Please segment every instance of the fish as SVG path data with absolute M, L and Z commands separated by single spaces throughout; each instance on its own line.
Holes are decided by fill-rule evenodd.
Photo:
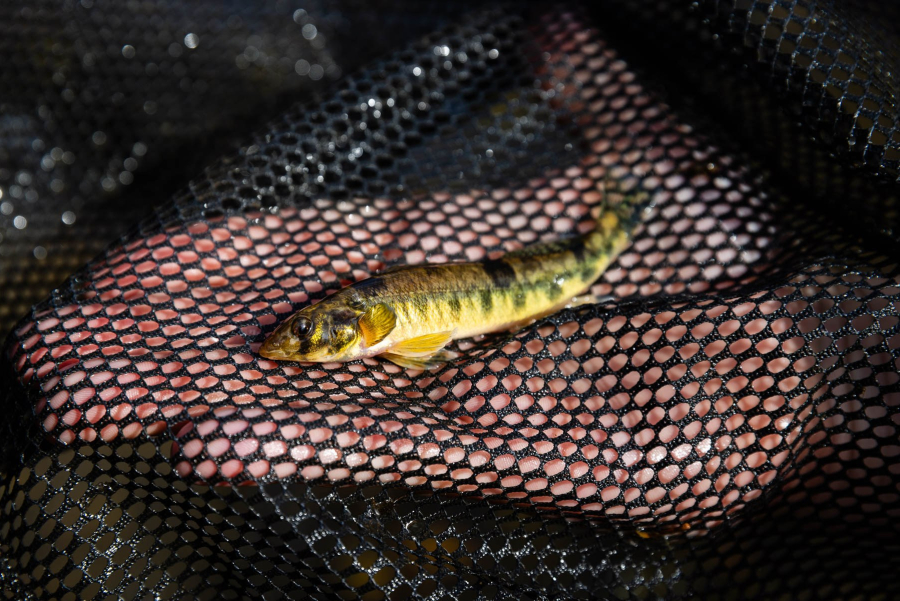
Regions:
M 533 245 L 490 260 L 394 266 L 347 286 L 291 315 L 266 338 L 257 352 L 266 359 L 305 362 L 343 362 L 378 356 L 407 369 L 429 369 L 452 359 L 445 348 L 451 341 L 520 328 L 565 308 L 597 301 L 585 293 L 628 244 L 638 221 L 638 208 L 645 195 L 633 192 L 614 205 L 605 203 L 595 221 L 595 227 L 584 235 Z

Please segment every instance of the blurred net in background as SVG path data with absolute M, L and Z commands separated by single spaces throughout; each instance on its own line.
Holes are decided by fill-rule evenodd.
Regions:
M 212 37 L 223 48 L 192 67 L 201 89 L 152 76 L 119 79 L 110 74 L 130 63 L 123 50 L 91 79 L 99 104 L 89 110 L 58 90 L 51 105 L 83 166 L 65 177 L 58 207 L 84 206 L 85 219 L 12 233 L 33 244 L 43 231 L 91 231 L 90 214 L 125 226 L 163 196 L 175 196 L 32 309 L 12 330 L 2 367 L 4 483 L 0 495 L 0 578 L 6 598 L 318 599 L 633 598 L 891 598 L 896 597 L 898 344 L 895 184 L 894 32 L 865 3 L 655 2 L 580 6 L 453 6 L 410 14 L 407 5 L 295 7 L 284 2 L 252 9 L 254 44 L 229 31 L 224 9 L 199 5 L 192 21 L 172 6 L 66 6 L 84 19 L 71 48 L 118 36 L 132 20 L 173 67 Z M 429 373 L 410 373 L 376 359 L 312 366 L 265 361 L 254 350 L 290 312 L 386 265 L 482 258 L 585 228 L 610 179 L 623 190 L 646 189 L 653 199 L 632 244 L 593 288 L 614 301 L 560 313 L 512 335 L 460 343 L 461 359 Z M 57 159 L 10 174 L 26 208 L 48 213 Z M 69 29 L 34 11 L 41 32 L 6 50 L 47 64 Z M 10 124 L 9 156 L 44 159 L 24 121 Z M 321 95 L 282 112 L 280 104 L 334 76 Z M 135 171 L 125 166 L 134 139 L 155 159 Z M 130 87 L 128 111 L 113 108 L 116 91 Z M 46 184 L 29 200 L 26 181 Z M 222 153 L 223 139 L 241 150 Z M 51 39 L 49 54 L 34 39 Z
M 6 29 L 1 41 L 4 67 L 0 76 L 0 295 L 0 328 L 4 335 L 29 307 L 171 195 L 229 147 L 237 147 L 246 135 L 295 102 L 327 87 L 349 70 L 432 29 L 447 20 L 452 8 L 441 4 L 401 7 L 385 2 L 322 2 L 294 3 L 281 1 L 202 3 L 163 0 L 123 5 L 112 0 L 8 3 L 0 9 Z

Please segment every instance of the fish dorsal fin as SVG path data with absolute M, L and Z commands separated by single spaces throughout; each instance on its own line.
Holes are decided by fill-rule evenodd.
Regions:
M 372 275 L 378 275 L 378 276 L 408 269 L 411 266 L 403 264 L 399 265 L 388 266 Z
M 372 306 L 367 309 L 360 318 L 358 323 L 364 340 L 367 347 L 371 347 L 376 345 L 386 338 L 396 326 L 396 316 L 393 310 L 387 305 L 383 303 L 379 303 Z
M 452 331 L 435 333 L 423 335 L 403 341 L 389 349 L 391 354 L 407 357 L 428 357 L 436 353 L 449 343 L 452 338 Z

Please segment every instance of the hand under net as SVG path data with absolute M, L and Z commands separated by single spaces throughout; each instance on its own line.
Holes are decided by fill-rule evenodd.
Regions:
M 576 7 L 519 15 L 487 11 L 344 80 L 329 99 L 287 113 L 234 157 L 220 162 L 20 321 L 8 343 L 4 390 L 12 408 L 5 455 L 21 458 L 4 489 L 3 584 L 49 598 L 79 594 L 208 598 L 225 590 L 237 598 L 667 598 L 734 594 L 766 598 L 808 590 L 792 578 L 804 569 L 826 595 L 840 597 L 845 582 L 868 582 L 873 594 L 888 591 L 891 559 L 881 548 L 896 548 L 896 374 L 898 272 L 889 240 L 873 239 L 811 203 L 797 202 L 741 154 L 658 99 L 596 29 L 600 18 Z M 268 362 L 256 353 L 264 337 L 297 308 L 389 265 L 483 259 L 586 228 L 610 178 L 653 198 L 632 243 L 591 289 L 612 302 L 565 310 L 517 332 L 458 343 L 459 360 L 422 374 L 376 359 L 319 365 Z

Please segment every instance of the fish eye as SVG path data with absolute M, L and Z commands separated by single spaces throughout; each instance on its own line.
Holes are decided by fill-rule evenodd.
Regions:
M 293 334 L 299 338 L 304 338 L 308 336 L 312 330 L 312 321 L 306 317 L 298 317 L 294 322 L 292 329 Z

